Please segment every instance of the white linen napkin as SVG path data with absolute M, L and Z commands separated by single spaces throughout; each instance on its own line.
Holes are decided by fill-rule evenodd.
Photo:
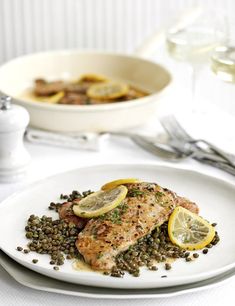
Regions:
M 80 149 L 96 151 L 100 150 L 103 140 L 109 135 L 89 132 L 76 133 L 68 133 L 54 132 L 36 129 L 34 128 L 28 127 L 25 136 L 26 140 L 32 143 L 52 145 L 52 146 L 67 147 L 67 148 Z

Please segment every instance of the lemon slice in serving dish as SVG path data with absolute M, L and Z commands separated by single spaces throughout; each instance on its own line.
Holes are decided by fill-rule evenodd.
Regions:
M 79 80 L 79 82 L 95 82 L 93 83 L 106 82 L 107 80 L 107 78 L 105 76 L 96 74 L 85 74 L 81 76 Z
M 116 188 L 109 190 L 104 191 L 102 190 L 99 191 L 91 194 L 86 197 L 73 206 L 73 210 L 75 214 L 76 215 L 85 218 L 90 218 L 97 217 L 113 209 L 119 205 L 125 198 L 127 194 L 128 190 L 125 186 L 121 185 Z
M 106 83 L 97 84 L 90 86 L 90 87 L 87 92 L 87 95 L 91 98 L 93 99 L 110 100 L 122 97 L 128 93 L 128 86 L 125 84 L 117 82 L 104 82 Z
M 109 190 L 121 185 L 124 185 L 130 183 L 136 183 L 140 182 L 140 180 L 136 178 L 125 178 L 123 179 L 118 179 L 107 183 L 100 188 L 103 190 Z
M 205 220 L 197 215 L 184 208 L 179 206 L 180 207 L 175 208 L 169 219 L 168 226 L 168 232 L 171 242 L 177 245 L 182 248 L 190 250 L 195 250 L 202 249 L 212 241 L 215 235 L 215 231 L 214 227 Z
M 53 104 L 55 104 L 59 102 L 61 98 L 62 99 L 64 97 L 65 93 L 62 91 L 59 92 L 51 96 L 45 97 L 37 97 L 38 102 L 39 101 L 46 102 Z

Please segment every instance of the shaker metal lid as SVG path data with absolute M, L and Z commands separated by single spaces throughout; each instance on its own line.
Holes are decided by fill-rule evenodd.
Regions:
M 3 110 L 8 110 L 11 106 L 11 99 L 12 101 L 11 97 L 7 96 L 2 96 L 0 99 L 0 109 Z
M 17 131 L 18 130 L 24 128 L 28 125 L 29 121 L 29 115 L 28 111 L 24 108 L 20 106 L 12 104 L 11 103 L 11 98 L 7 96 L 2 96 L 0 99 L 0 133 Z

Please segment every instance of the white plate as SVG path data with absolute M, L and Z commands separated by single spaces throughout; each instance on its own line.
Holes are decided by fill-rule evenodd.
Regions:
M 161 298 L 166 298 L 200 291 L 213 288 L 226 283 L 229 279 L 235 275 L 235 268 L 210 279 L 194 283 L 172 287 L 145 289 L 124 289 L 102 288 L 81 285 L 68 283 L 62 281 L 54 280 L 43 275 L 38 274 L 28 269 L 27 269 L 15 262 L 2 252 L 0 252 L 0 265 L 19 283 L 27 287 L 43 291 L 75 296 L 99 299 L 126 299 Z
M 235 194 L 235 187 L 228 183 L 193 171 L 153 165 L 107 165 L 79 169 L 55 176 L 30 186 L 27 190 L 21 192 L 4 201 L 1 205 L 5 217 L 1 219 L 0 230 L 1 234 L 0 243 L 2 250 L 19 263 L 35 271 L 60 280 L 86 285 L 116 288 L 155 288 L 166 287 L 190 283 L 213 277 L 235 267 L 235 241 L 233 235 L 235 208 L 234 202 Z M 39 215 L 47 214 L 56 217 L 56 214 L 47 210 L 48 202 L 57 200 L 60 193 L 68 193 L 74 189 L 85 190 L 90 189 L 97 190 L 104 182 L 122 177 L 138 177 L 144 180 L 158 183 L 175 191 L 180 195 L 186 196 L 198 203 L 201 210 L 200 214 L 210 221 L 217 222 L 221 242 L 209 251 L 208 255 L 201 255 L 197 261 L 187 263 L 183 260 L 176 260 L 171 271 L 166 271 L 160 264 L 158 272 L 143 270 L 141 276 L 137 278 L 127 275 L 122 279 L 108 277 L 98 273 L 77 271 L 73 269 L 70 260 L 58 271 L 54 271 L 50 265 L 48 256 L 30 253 L 26 255 L 15 250 L 17 245 L 26 245 L 28 240 L 24 238 L 24 231 L 25 221 L 29 215 L 33 213 Z M 31 262 L 34 257 L 39 259 L 37 266 Z M 167 273 L 168 278 L 160 278 Z

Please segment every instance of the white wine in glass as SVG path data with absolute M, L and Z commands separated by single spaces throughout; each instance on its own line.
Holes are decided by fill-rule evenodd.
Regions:
M 214 73 L 221 79 L 224 81 L 235 83 L 235 47 L 231 46 L 222 46 L 216 48 L 214 53 L 212 54 L 211 61 L 211 68 Z
M 167 39 L 167 46 L 169 54 L 175 59 L 177 60 L 200 64 L 203 63 L 209 59 L 211 51 L 217 46 L 219 42 L 223 40 L 224 35 L 223 32 L 217 34 L 216 38 L 213 30 L 197 27 L 190 27 L 188 28 L 169 32 Z
M 196 77 L 201 68 L 208 62 L 213 51 L 218 45 L 224 44 L 227 38 L 227 26 L 226 19 L 221 16 L 218 18 L 213 12 L 207 13 L 204 12 L 190 25 L 184 28 L 170 29 L 167 34 L 166 43 L 168 51 L 171 57 L 179 61 L 187 63 L 190 65 L 192 73 L 191 82 L 192 87 L 191 89 L 192 99 L 192 103 L 191 108 L 194 109 L 195 105 L 195 91 Z

